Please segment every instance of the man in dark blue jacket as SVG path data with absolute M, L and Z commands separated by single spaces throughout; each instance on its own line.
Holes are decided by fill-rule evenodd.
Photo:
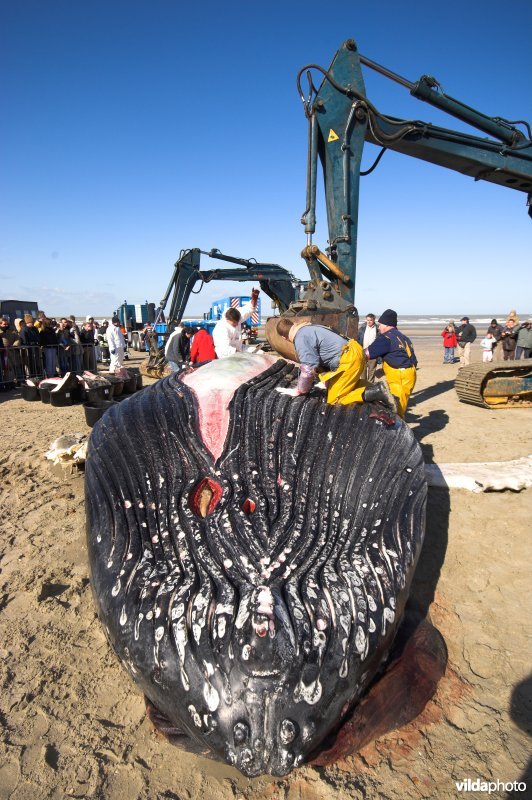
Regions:
M 417 360 L 412 343 L 409 338 L 397 329 L 397 313 L 391 309 L 387 309 L 379 318 L 379 330 L 381 335 L 365 350 L 366 358 L 371 359 L 382 357 L 385 376 L 391 392 L 397 400 L 397 411 L 400 416 L 404 417 L 410 395 L 415 385 Z
M 460 358 L 460 363 L 461 367 L 470 365 L 470 356 L 471 344 L 476 340 L 476 328 L 469 322 L 469 317 L 465 316 L 460 321 L 461 324 L 457 330 L 457 337 L 459 346 Z

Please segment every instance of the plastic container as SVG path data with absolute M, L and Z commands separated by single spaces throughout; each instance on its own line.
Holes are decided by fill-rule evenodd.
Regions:
M 103 385 L 94 387 L 87 389 L 81 386 L 81 399 L 83 402 L 96 403 L 100 401 L 111 400 L 113 395 L 113 388 L 111 384 L 107 385 Z
M 78 385 L 71 390 L 72 394 L 72 399 L 74 404 L 80 403 L 85 400 L 85 391 L 83 386 L 79 382 Z
M 56 391 L 52 390 L 50 393 L 50 404 L 55 407 L 64 407 L 73 405 L 79 397 L 79 393 L 77 387 L 66 391 Z
M 92 427 L 105 413 L 105 412 L 115 404 L 114 400 L 104 401 L 99 400 L 91 403 L 85 403 L 83 404 L 86 422 L 89 427 Z
M 117 376 L 111 373 L 107 373 L 102 376 L 103 377 L 110 382 L 112 389 L 112 397 L 115 398 L 121 395 L 123 390 L 124 383 L 124 379 Z
M 121 395 L 123 391 L 124 384 L 124 380 L 111 380 L 112 390 L 112 397 L 115 398 Z
M 132 375 L 129 379 L 125 380 L 123 386 L 123 394 L 131 394 L 135 392 L 137 388 L 137 375 Z
M 50 404 L 50 397 L 51 389 L 54 387 L 39 387 L 38 392 L 39 390 L 40 399 L 43 403 L 48 404 Z
M 40 401 L 39 387 L 26 384 L 21 384 L 21 390 L 22 398 L 27 401 Z

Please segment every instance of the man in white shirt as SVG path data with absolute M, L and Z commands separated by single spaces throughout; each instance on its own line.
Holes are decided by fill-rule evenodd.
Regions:
M 259 294 L 259 289 L 253 289 L 251 299 L 248 303 L 238 309 L 233 307 L 227 309 L 223 317 L 217 323 L 213 331 L 213 336 L 215 351 L 218 358 L 226 357 L 238 352 L 242 352 L 243 346 L 241 335 L 242 331 L 242 323 L 246 321 L 252 314 L 257 305 L 257 301 Z
M 125 349 L 125 340 L 120 327 L 120 319 L 116 316 L 112 318 L 112 325 L 109 326 L 106 334 L 109 347 L 110 357 L 110 363 L 109 372 L 114 373 L 123 366 L 123 362 Z
M 357 341 L 362 347 L 364 351 L 372 344 L 380 334 L 376 322 L 376 318 L 374 314 L 370 313 L 366 315 L 366 320 L 364 324 L 360 326 L 357 336 Z M 377 363 L 377 359 L 372 359 L 367 361 L 366 368 L 366 374 L 365 376 L 368 382 L 374 382 Z

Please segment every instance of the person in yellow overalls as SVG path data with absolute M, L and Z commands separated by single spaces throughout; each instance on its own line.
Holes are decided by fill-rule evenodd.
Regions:
M 397 413 L 404 419 L 410 395 L 415 385 L 417 360 L 412 343 L 409 338 L 397 329 L 397 313 L 391 309 L 387 309 L 379 318 L 378 323 L 380 335 L 365 351 L 366 358 L 371 359 L 382 357 L 385 377 L 391 392 L 397 401 Z
M 317 377 L 327 385 L 327 403 L 346 405 L 353 403 L 380 402 L 395 412 L 395 402 L 385 381 L 369 384 L 361 378 L 366 365 L 366 359 L 361 345 L 355 340 L 348 340 L 326 327 L 305 322 L 298 324 L 287 318 L 281 318 L 277 324 L 277 331 L 279 335 L 293 343 L 300 363 L 300 372 L 297 387 L 293 389 L 278 388 L 277 391 L 294 396 L 308 393 Z

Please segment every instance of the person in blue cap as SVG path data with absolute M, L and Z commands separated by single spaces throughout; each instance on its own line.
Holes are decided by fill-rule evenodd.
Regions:
M 380 316 L 378 322 L 380 335 L 365 351 L 367 360 L 382 357 L 384 374 L 392 395 L 396 398 L 397 406 L 397 413 L 404 419 L 410 395 L 415 385 L 417 360 L 412 343 L 409 338 L 397 329 L 397 313 L 391 309 L 387 309 Z

